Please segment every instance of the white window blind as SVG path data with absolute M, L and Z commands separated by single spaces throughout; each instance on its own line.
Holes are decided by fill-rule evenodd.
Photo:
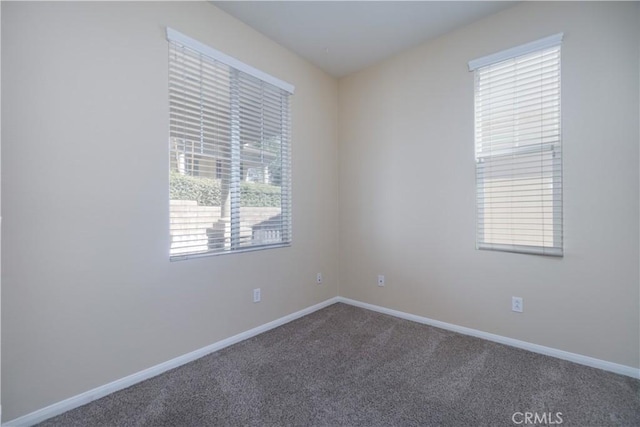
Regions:
M 560 59 L 562 34 L 473 61 L 469 64 L 475 75 L 475 148 L 477 201 L 477 248 L 557 256 L 563 256 L 562 193 L 562 143 L 561 134 Z
M 167 29 L 169 44 L 170 172 L 170 258 L 174 260 L 198 256 L 284 246 L 290 244 L 292 239 L 291 211 L 290 136 L 291 127 L 289 98 L 293 90 L 292 86 L 210 48 L 171 29 Z

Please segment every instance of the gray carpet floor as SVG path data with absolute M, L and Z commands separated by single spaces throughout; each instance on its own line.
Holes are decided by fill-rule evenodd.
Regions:
M 487 426 L 525 425 L 525 412 L 537 413 L 539 425 L 586 426 L 640 426 L 640 381 L 630 378 L 342 304 L 336 304 L 317 312 L 46 421 L 41 426 Z

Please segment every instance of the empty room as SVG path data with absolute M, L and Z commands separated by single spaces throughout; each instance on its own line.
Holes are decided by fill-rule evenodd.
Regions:
M 1 139 L 0 423 L 4 426 L 513 426 L 523 425 L 640 426 L 640 2 L 431 2 L 1 1 Z

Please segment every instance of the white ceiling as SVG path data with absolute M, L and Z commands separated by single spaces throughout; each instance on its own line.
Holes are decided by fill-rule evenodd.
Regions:
M 357 71 L 402 51 L 462 26 L 511 6 L 516 2 L 508 1 L 293 1 L 213 1 L 214 4 L 278 43 L 288 48 L 336 77 L 341 77 Z

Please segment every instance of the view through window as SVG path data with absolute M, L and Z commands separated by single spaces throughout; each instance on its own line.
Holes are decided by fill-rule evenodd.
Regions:
M 170 255 L 172 259 L 288 245 L 291 241 L 290 121 L 289 91 L 260 78 L 262 73 L 247 66 L 248 73 L 234 66 L 240 63 L 217 52 L 179 34 L 175 37 L 167 30 L 170 42 L 169 75 L 170 136 L 169 188 L 170 192 Z

